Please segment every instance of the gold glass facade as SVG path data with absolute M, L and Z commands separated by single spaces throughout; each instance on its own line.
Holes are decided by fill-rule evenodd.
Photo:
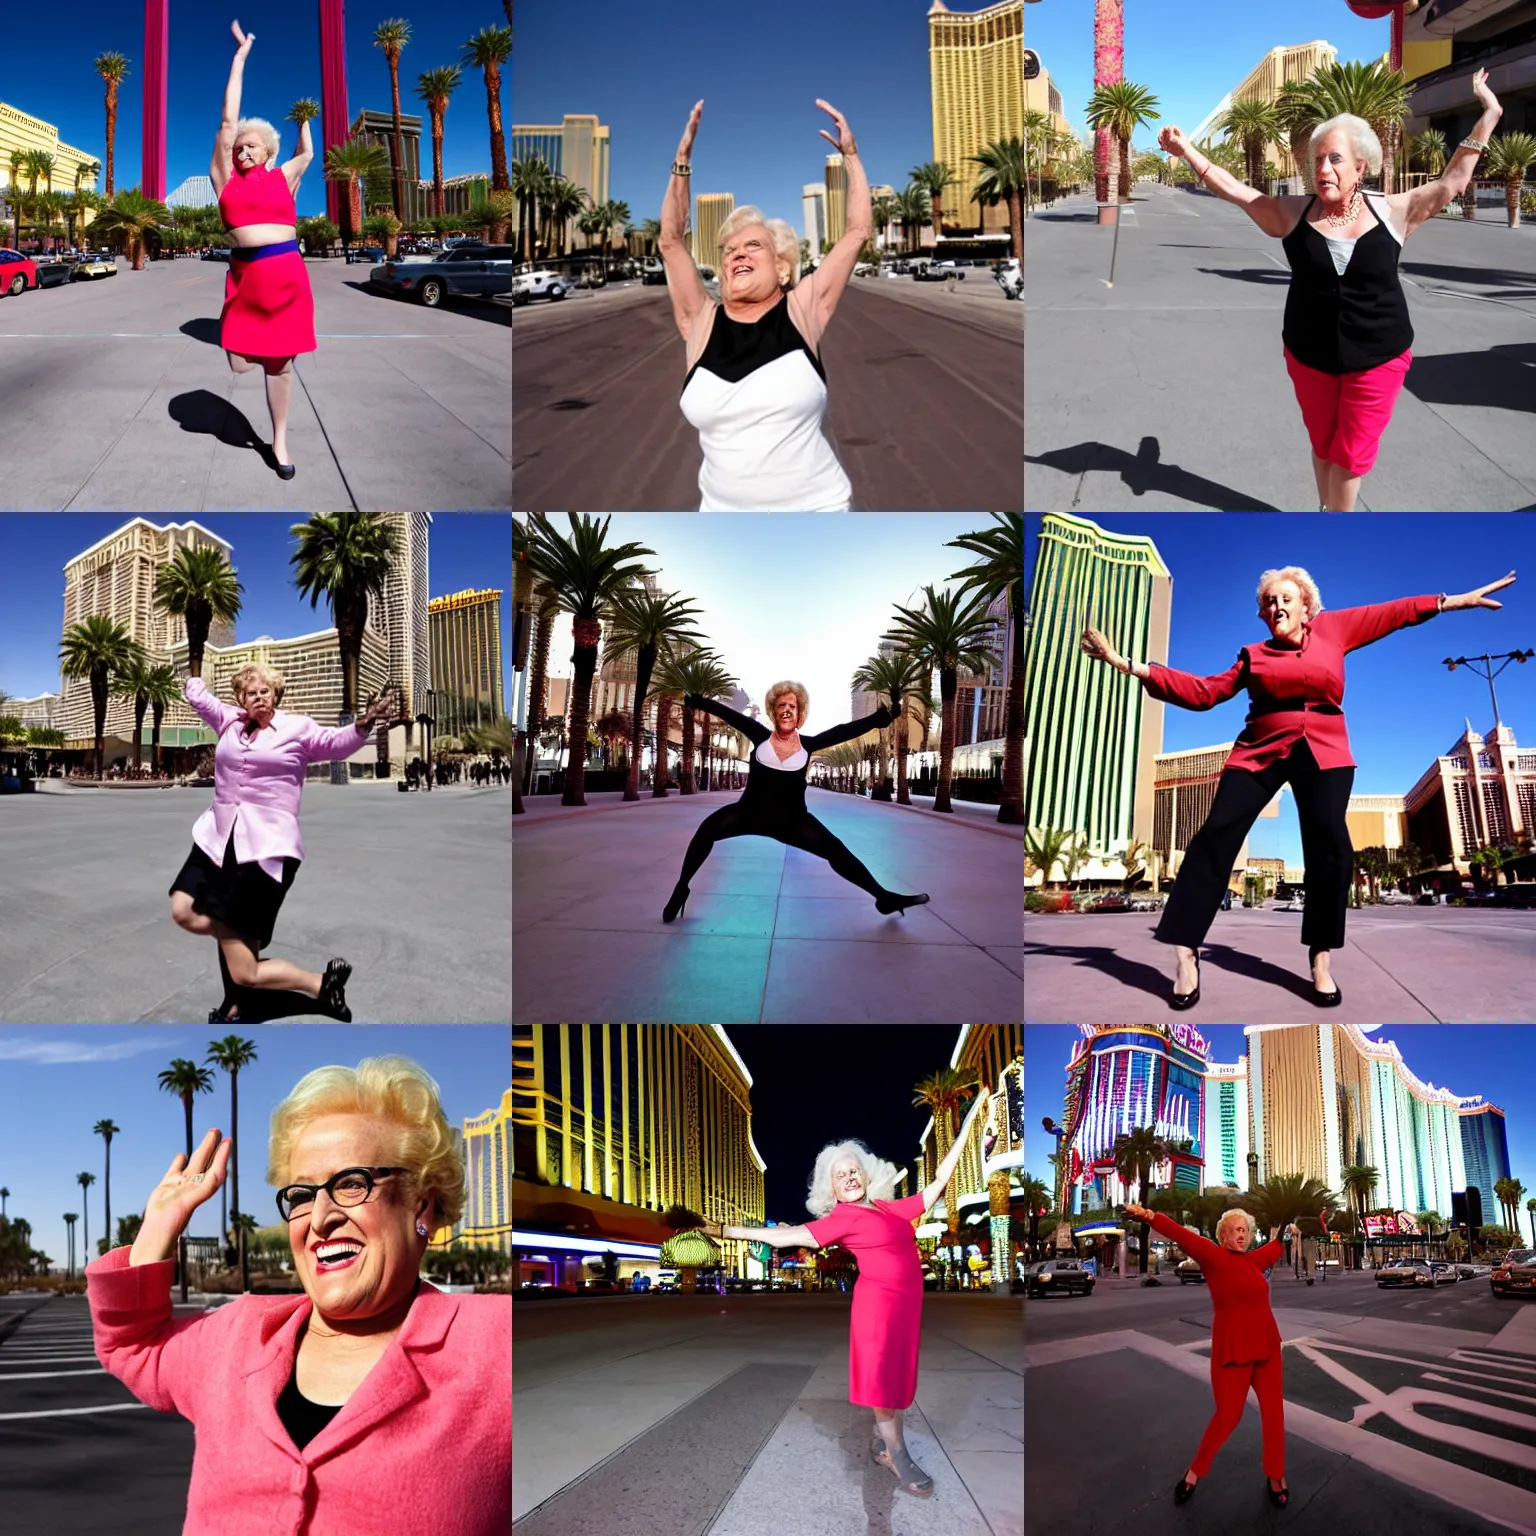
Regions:
M 0 175 L 5 184 L 4 217 L 9 223 L 14 211 L 10 165 L 13 152 L 39 151 L 53 156 L 54 166 L 50 187 L 48 180 L 38 180 L 37 190 L 64 193 L 99 190 L 97 174 L 80 174 L 82 166 L 104 162 L 104 155 L 80 150 L 61 142 L 56 126 L 0 101 Z M 29 193 L 33 184 L 24 167 L 14 185 Z M 92 210 L 83 210 L 76 230 L 89 226 L 95 216 Z M 65 228 L 61 219 L 55 227 L 62 236 Z M 12 232 L 8 227 L 1 239 L 9 240 Z
M 841 154 L 827 155 L 824 176 L 824 192 L 826 227 L 826 237 L 829 247 L 837 242 L 847 231 L 847 170 Z
M 949 1065 L 958 1069 L 975 1067 L 980 1081 L 995 1091 L 1002 1081 L 1004 1070 L 1023 1055 L 1023 1025 L 1013 1023 L 963 1026 Z M 934 1178 L 940 1160 L 952 1141 L 947 1130 L 941 1146 L 936 1125 L 931 1119 L 924 1131 L 920 1154 L 914 1165 L 909 1184 L 898 1191 L 902 1195 L 916 1193 Z M 979 1120 L 956 1169 L 956 1187 L 959 1198 L 987 1191 L 982 1166 L 981 1124 Z M 942 1210 L 942 1197 L 930 1218 Z
M 432 681 L 436 727 L 439 734 L 460 734 L 466 726 L 498 720 L 505 716 L 501 637 L 501 592 L 493 589 L 468 590 L 429 601 L 428 608 Z
M 1222 105 L 1209 115 L 1192 137 L 1196 143 L 1208 135 L 1221 132 L 1218 125 L 1229 103 L 1251 101 L 1275 104 L 1284 86 L 1307 81 L 1321 66 L 1337 61 L 1337 49 L 1325 41 L 1318 40 L 1306 43 L 1272 48 L 1231 92 Z M 1281 176 L 1294 176 L 1299 172 L 1285 140 L 1266 145 L 1265 158 L 1278 166 Z
M 463 1122 L 463 1151 L 466 1174 L 466 1201 L 458 1241 L 470 1246 L 491 1247 L 510 1254 L 512 1241 L 512 1208 L 510 1183 L 512 1166 L 512 1091 L 510 1087 L 503 1094 L 499 1106 Z
M 1006 0 L 974 12 L 953 12 L 936 0 L 928 13 L 933 159 L 950 167 L 958 182 L 944 193 L 943 206 L 946 219 L 956 226 L 983 232 L 1003 231 L 1009 227 L 1006 202 L 984 209 L 973 196 L 979 168 L 971 158 L 990 142 L 1023 135 L 1024 92 L 1023 65 L 1024 0 Z
M 1151 845 L 1159 861 L 1158 878 L 1176 875 L 1187 847 L 1208 816 L 1232 742 L 1206 747 L 1157 754 L 1155 758 Z M 1240 892 L 1245 869 L 1251 864 L 1246 838 L 1238 853 L 1229 882 L 1230 889 Z M 1279 798 L 1278 794 L 1259 812 L 1262 818 L 1278 817 Z
M 701 267 L 717 268 L 720 260 L 719 239 L 721 227 L 736 207 L 734 193 L 699 193 L 695 201 L 693 260 Z

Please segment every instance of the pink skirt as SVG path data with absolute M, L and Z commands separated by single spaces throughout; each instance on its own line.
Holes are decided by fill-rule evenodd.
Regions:
M 287 358 L 316 350 L 313 297 L 303 257 L 296 251 L 289 251 L 256 260 L 231 257 L 221 321 L 221 345 L 226 351 L 245 356 L 268 358 Z
M 1364 476 L 1374 467 L 1379 445 L 1412 361 L 1411 350 L 1369 370 L 1338 374 L 1327 374 L 1302 363 L 1286 348 L 1285 361 L 1315 456 L 1343 468 L 1352 477 Z

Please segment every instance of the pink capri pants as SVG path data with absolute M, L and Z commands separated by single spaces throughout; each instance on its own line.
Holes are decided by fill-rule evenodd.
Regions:
M 1286 363 L 1314 454 L 1357 477 L 1366 475 L 1375 464 L 1380 438 L 1386 429 L 1412 359 L 1410 350 L 1367 371 L 1333 374 L 1322 372 L 1300 362 L 1285 348 Z

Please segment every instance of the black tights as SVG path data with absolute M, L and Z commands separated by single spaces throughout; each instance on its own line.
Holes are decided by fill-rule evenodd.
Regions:
M 234 982 L 220 946 L 219 957 L 225 995 L 219 1009 L 226 1022 L 255 1023 L 301 1015 L 324 1015 L 326 1011 L 317 999 L 305 993 L 271 988 L 248 987 Z M 232 1006 L 237 1011 L 234 1019 L 228 1017 Z
M 737 803 L 715 810 L 699 825 L 686 852 L 680 879 L 685 886 L 703 864 L 717 841 L 744 835 L 766 836 L 825 859 L 836 873 L 876 898 L 888 894 L 865 865 L 833 834 L 808 811 L 795 820 L 758 818 Z

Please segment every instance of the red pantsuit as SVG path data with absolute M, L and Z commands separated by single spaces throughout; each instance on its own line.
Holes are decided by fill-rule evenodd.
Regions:
M 1150 1224 L 1153 1231 L 1177 1244 L 1201 1266 L 1213 1305 L 1211 1371 L 1215 1408 L 1189 1469 L 1198 1477 L 1206 1476 L 1216 1453 L 1240 1421 L 1250 1386 L 1257 1393 L 1262 1425 L 1264 1474 L 1276 1480 L 1284 1478 L 1284 1439 L 1281 1338 L 1269 1301 L 1269 1282 L 1262 1271 L 1283 1258 L 1283 1246 L 1279 1240 L 1236 1254 L 1159 1213 Z

